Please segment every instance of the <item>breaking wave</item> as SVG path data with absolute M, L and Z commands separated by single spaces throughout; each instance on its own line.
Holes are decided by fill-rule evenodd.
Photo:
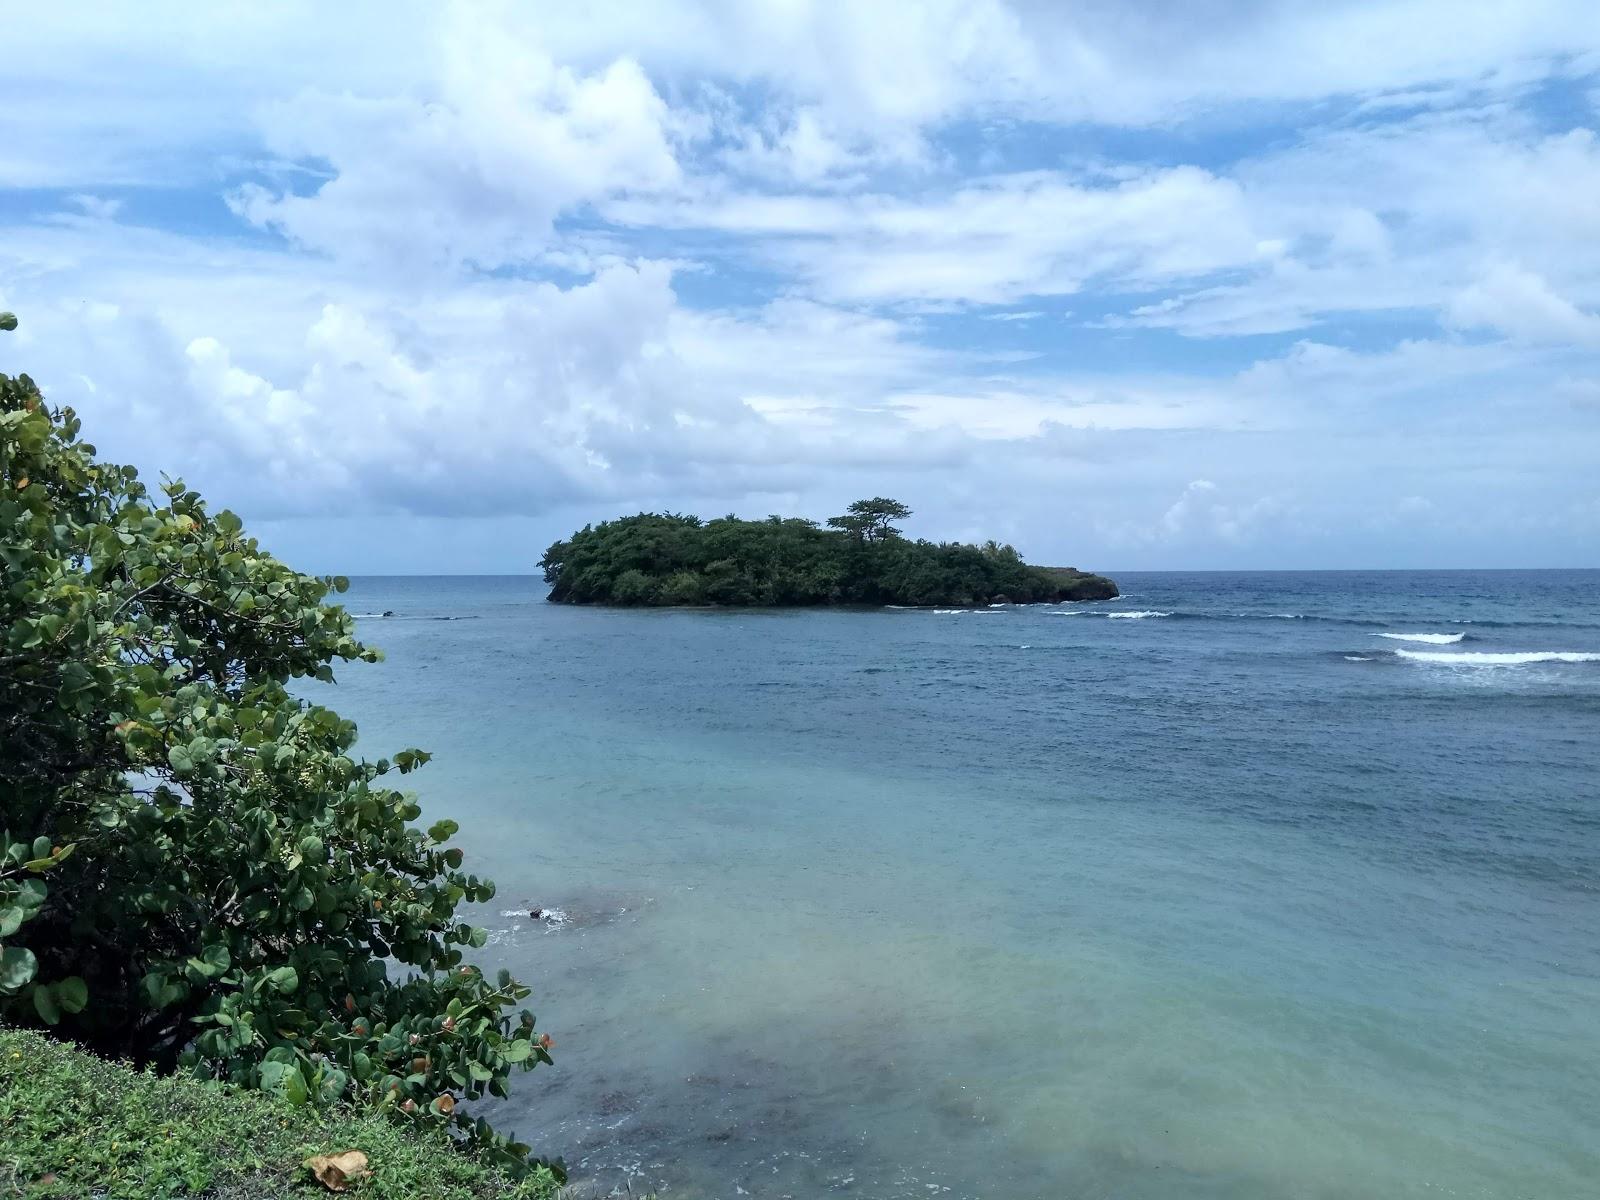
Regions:
M 1581 663 L 1600 662 L 1600 652 L 1448 652 L 1414 651 L 1401 649 L 1394 652 L 1400 658 L 1416 661 L 1449 665 L 1490 666 L 1509 666 L 1539 663 Z
M 1462 641 L 1466 635 L 1460 632 L 1452 633 L 1385 633 L 1376 634 L 1380 637 L 1392 640 L 1431 644 L 1453 644 Z

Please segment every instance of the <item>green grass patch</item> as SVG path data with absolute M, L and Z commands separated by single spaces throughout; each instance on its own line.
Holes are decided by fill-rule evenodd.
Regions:
M 346 1195 L 371 1200 L 545 1200 L 557 1192 L 553 1179 L 539 1175 L 517 1182 L 459 1149 L 442 1130 L 399 1126 L 380 1115 L 295 1107 L 264 1093 L 242 1091 L 187 1077 L 158 1077 L 29 1032 L 0 1029 L 0 1195 L 35 1197 L 104 1197 L 108 1200 L 258 1200 L 329 1194 L 302 1164 L 308 1156 L 357 1149 L 369 1156 L 371 1176 L 351 1186 Z

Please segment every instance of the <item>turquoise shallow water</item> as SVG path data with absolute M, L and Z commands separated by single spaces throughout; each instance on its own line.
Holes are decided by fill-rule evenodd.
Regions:
M 357 579 L 347 599 L 366 636 L 389 652 L 382 667 L 346 669 L 333 696 L 373 757 L 413 743 L 437 754 L 417 780 L 429 816 L 456 816 L 473 866 L 500 881 L 485 958 L 533 982 L 541 1025 L 557 1037 L 557 1066 L 524 1076 L 496 1115 L 595 1189 L 712 1197 L 1581 1197 L 1600 1187 L 1600 572 L 1122 575 L 1126 598 L 1110 604 L 970 611 L 638 612 L 553 608 L 535 578 Z M 564 922 L 516 915 L 531 905 L 563 910 Z

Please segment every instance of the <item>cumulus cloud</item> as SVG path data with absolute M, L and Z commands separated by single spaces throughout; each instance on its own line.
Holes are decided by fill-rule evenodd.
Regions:
M 204 310 L 163 302 L 169 288 L 188 290 L 185 279 L 163 279 L 157 261 L 125 263 L 126 279 L 101 285 L 118 298 L 82 313 L 67 296 L 35 294 L 19 353 L 55 401 L 75 404 L 102 431 L 95 436 L 110 452 L 216 485 L 230 502 L 269 518 L 320 513 L 537 514 L 577 500 L 642 503 L 685 492 L 729 502 L 747 493 L 780 491 L 826 470 L 876 471 L 959 464 L 973 435 L 961 419 L 925 422 L 892 401 L 896 391 L 965 369 L 967 357 L 921 346 L 893 321 L 806 301 L 781 299 L 749 310 L 699 313 L 680 304 L 666 263 L 611 264 L 576 286 L 508 280 L 457 286 L 402 300 L 377 289 L 348 289 L 338 301 L 258 273 L 246 256 L 228 264 L 262 324 L 214 322 Z
M 403 94 L 373 98 L 311 90 L 264 107 L 260 116 L 267 148 L 292 163 L 327 163 L 328 178 L 308 194 L 247 183 L 230 198 L 235 210 L 255 224 L 276 229 L 301 245 L 338 256 L 363 255 L 374 261 L 421 260 L 433 265 L 494 267 L 539 256 L 559 215 L 601 197 L 666 188 L 680 178 L 669 111 L 638 64 L 624 57 L 589 75 L 555 64 L 544 51 L 470 20 L 460 20 L 442 32 L 439 69 Z
M 1462 329 L 1490 329 L 1522 341 L 1600 346 L 1600 315 L 1582 311 L 1569 300 L 1555 293 L 1540 275 L 1510 264 L 1499 264 L 1489 269 L 1481 278 L 1452 297 L 1445 310 L 1449 323 Z

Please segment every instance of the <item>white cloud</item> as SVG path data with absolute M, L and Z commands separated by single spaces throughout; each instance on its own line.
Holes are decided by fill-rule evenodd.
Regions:
M 541 49 L 512 40 L 499 31 L 462 19 L 442 32 L 440 69 L 403 95 L 372 98 L 310 90 L 261 110 L 268 149 L 292 162 L 326 162 L 332 175 L 309 196 L 247 184 L 233 199 L 237 210 L 254 223 L 279 230 L 297 242 L 325 253 L 453 267 L 465 262 L 486 268 L 535 258 L 548 243 L 557 216 L 608 195 L 670 187 L 679 179 L 670 112 L 636 63 L 622 58 L 587 76 L 555 64 Z
M 586 75 L 626 56 L 688 97 L 710 80 L 732 87 L 759 87 L 789 124 L 806 111 L 826 137 L 903 163 L 926 153 L 928 129 L 953 119 L 1011 116 L 1040 121 L 1158 127 L 1240 104 L 1306 104 L 1334 97 L 1435 106 L 1517 94 L 1545 75 L 1593 72 L 1600 36 L 1588 0 L 1425 0 L 1231 3 L 1163 4 L 1134 22 L 1118 0 L 1100 0 L 1063 6 L 994 0 L 881 0 L 872 4 L 743 0 L 640 0 L 593 7 L 353 2 L 334 7 L 293 0 L 249 10 L 157 3 L 135 7 L 104 1 L 33 10 L 6 30 L 12 55 L 0 98 L 14 112 L 25 97 L 30 120 L 0 145 L 0 176 L 38 186 L 171 179 L 183 146 L 227 146 L 248 130 L 252 105 L 311 87 L 369 96 L 402 94 L 454 30 L 481 29 L 479 52 L 493 59 L 494 43 L 536 45 Z M 68 165 L 57 149 L 68 132 L 82 153 Z
M 1444 313 L 1482 272 L 1485 256 L 1511 258 L 1572 294 L 1600 300 L 1600 258 L 1577 248 L 1600 244 L 1600 214 L 1585 198 L 1600 191 L 1600 144 L 1590 129 L 1544 135 L 1519 115 L 1471 112 L 1312 135 L 1298 146 L 1241 164 L 1237 173 L 1242 208 L 1256 227 L 1282 239 L 1283 254 L 1262 257 L 1259 268 L 1242 278 L 1182 291 L 1134 309 L 1127 323 L 1210 337 L 1301 330 L 1350 314 L 1402 312 Z
M 226 259 L 227 286 L 250 301 L 243 305 L 192 273 L 221 266 L 216 258 L 192 265 L 166 256 L 169 240 L 155 235 L 140 253 L 106 263 L 97 288 L 106 299 L 83 311 L 74 298 L 82 269 L 57 264 L 92 252 L 93 238 L 73 228 L 55 231 L 47 273 L 14 301 L 27 315 L 16 349 L 55 401 L 76 404 L 108 452 L 189 477 L 226 501 L 263 516 L 325 512 L 538 513 L 579 498 L 610 504 L 680 492 L 731 499 L 750 491 L 779 491 L 820 470 L 896 468 L 960 461 L 973 436 L 956 420 L 931 430 L 890 401 L 898 390 L 966 369 L 966 358 L 920 346 L 903 323 L 800 300 L 780 300 L 746 311 L 703 312 L 686 309 L 673 291 L 671 267 L 662 263 L 613 264 L 573 287 L 501 279 L 436 288 L 398 303 L 382 289 L 337 284 L 334 265 L 314 287 L 275 277 L 249 254 Z
M 805 279 L 823 296 L 844 302 L 954 301 L 981 304 L 1004 304 L 1025 296 L 1074 293 L 1092 279 L 1132 288 L 1184 279 L 1257 262 L 1263 251 L 1236 184 L 1192 167 L 1140 172 L 1117 181 L 1085 181 L 1052 172 L 1017 173 L 978 182 L 941 196 L 913 200 L 872 193 L 846 197 L 765 196 L 746 193 L 669 201 L 625 200 L 607 205 L 608 216 L 638 226 L 703 228 L 761 239 L 762 254 Z
M 1521 341 L 1600 346 L 1600 315 L 1581 311 L 1572 302 L 1555 293 L 1540 275 L 1504 262 L 1491 267 L 1481 278 L 1455 295 L 1447 305 L 1445 317 L 1452 325 L 1464 329 L 1492 329 Z
M 1204 507 L 1206 497 L 1216 491 L 1216 486 L 1211 480 L 1197 479 L 1189 483 L 1182 494 L 1163 514 L 1157 526 L 1163 536 L 1171 537 L 1181 533 L 1188 527 L 1194 518 L 1196 511 Z
M 1279 356 L 1258 360 L 1239 375 L 1238 384 L 1243 391 L 1287 403 L 1356 403 L 1385 402 L 1423 390 L 1459 387 L 1465 382 L 1495 378 L 1507 373 L 1525 372 L 1529 365 L 1527 357 L 1503 345 L 1469 345 L 1439 340 L 1407 340 L 1380 351 L 1364 352 L 1304 339 Z

